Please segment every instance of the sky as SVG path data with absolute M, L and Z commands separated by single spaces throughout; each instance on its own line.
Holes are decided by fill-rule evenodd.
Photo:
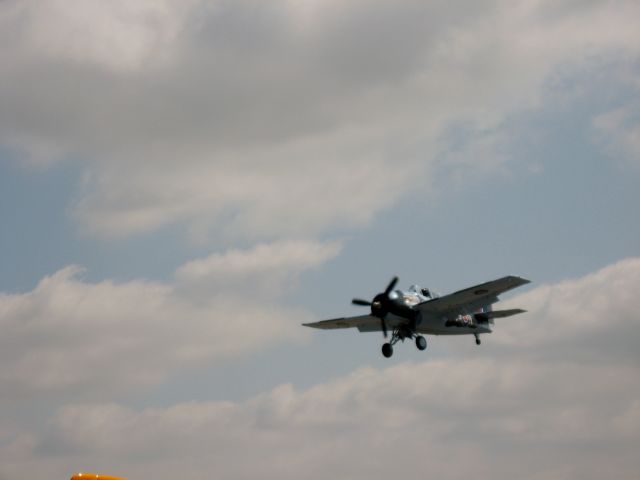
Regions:
M 640 4 L 636 1 L 418 1 L 214 0 L 2 0 L 0 12 L 0 479 L 67 478 L 76 470 L 155 479 L 250 478 L 433 478 L 635 479 L 640 465 L 640 226 L 637 209 L 640 204 Z M 504 295 L 500 308 L 525 308 L 528 313 L 498 321 L 479 347 L 467 336 L 429 337 L 426 352 L 399 343 L 391 360 L 380 355 L 381 334 L 305 329 L 300 323 L 364 313 L 349 300 L 373 297 L 397 274 L 404 289 L 415 282 L 443 294 L 509 274 L 527 277 L 533 283 Z

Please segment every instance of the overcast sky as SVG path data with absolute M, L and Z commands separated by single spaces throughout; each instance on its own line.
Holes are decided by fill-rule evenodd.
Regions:
M 142 479 L 242 479 L 409 478 L 636 479 L 640 468 L 640 188 L 640 4 L 635 0 L 588 1 L 242 0 L 3 0 L 0 9 L 0 479 L 67 478 L 75 471 L 95 471 Z M 349 304 L 351 297 L 373 297 L 397 273 L 402 288 L 417 282 L 443 294 L 510 273 L 529 278 L 532 284 L 504 296 L 503 306 L 525 308 L 528 314 L 496 321 L 496 330 L 478 348 L 471 337 L 429 337 L 427 352 L 399 344 L 390 360 L 380 356 L 381 335 L 305 330 L 303 322 L 365 312 Z

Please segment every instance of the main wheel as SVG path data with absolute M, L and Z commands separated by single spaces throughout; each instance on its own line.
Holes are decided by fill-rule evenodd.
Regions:
M 389 343 L 384 343 L 382 347 L 382 353 L 384 357 L 388 358 L 392 356 L 393 352 L 393 348 L 391 344 Z
M 427 342 L 425 338 L 425 337 L 418 335 L 415 340 L 416 346 L 418 349 L 422 351 L 426 349 L 427 347 Z

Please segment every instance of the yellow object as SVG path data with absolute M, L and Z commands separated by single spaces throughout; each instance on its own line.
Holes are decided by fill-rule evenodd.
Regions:
M 72 476 L 70 480 L 128 480 L 121 477 L 115 477 L 107 475 L 101 475 L 89 473 L 79 473 Z

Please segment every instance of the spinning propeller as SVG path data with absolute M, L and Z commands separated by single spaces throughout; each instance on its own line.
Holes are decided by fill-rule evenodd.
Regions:
M 380 318 L 383 334 L 386 339 L 387 335 L 387 326 L 385 320 L 386 315 L 390 312 L 394 310 L 394 300 L 389 296 L 395 287 L 399 279 L 396 275 L 390 282 L 384 292 L 378 294 L 370 301 L 355 298 L 351 301 L 353 305 L 363 306 L 367 306 L 371 307 L 371 315 L 375 317 Z

